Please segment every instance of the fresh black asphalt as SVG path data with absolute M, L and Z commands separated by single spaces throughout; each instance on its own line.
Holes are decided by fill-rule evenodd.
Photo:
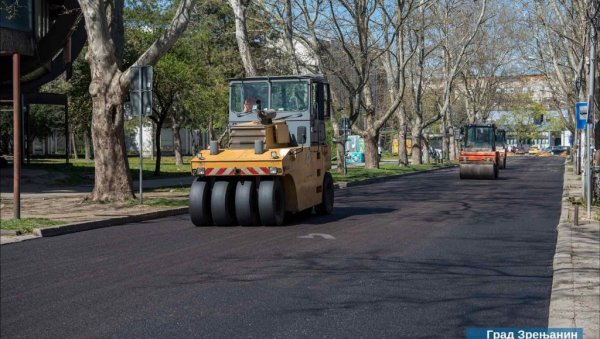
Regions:
M 456 168 L 336 191 L 335 214 L 325 217 L 297 217 L 284 227 L 194 227 L 186 215 L 1 246 L 1 338 L 133 337 L 272 338 L 356 337 L 375 338 L 463 338 L 467 327 L 546 327 L 552 279 L 552 265 L 562 190 L 563 160 L 559 158 L 509 157 L 507 170 L 501 170 L 501 181 L 459 180 Z

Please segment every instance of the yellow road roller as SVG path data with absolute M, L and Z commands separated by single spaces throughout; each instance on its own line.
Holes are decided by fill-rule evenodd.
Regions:
M 330 148 L 326 140 L 325 120 L 330 117 L 330 88 L 324 77 L 319 75 L 304 75 L 300 76 L 275 76 L 234 79 L 230 81 L 229 109 L 229 141 L 224 148 L 215 141 L 211 141 L 208 149 L 200 151 L 191 161 L 191 174 L 196 177 L 191 187 L 189 205 L 191 220 L 196 226 L 224 225 L 267 225 L 278 226 L 282 224 L 287 213 L 295 213 L 314 209 L 319 214 L 331 214 L 334 201 L 334 184 L 330 173 L 331 163 Z
M 496 126 L 493 124 L 468 124 L 463 129 L 463 138 L 464 144 L 459 156 L 459 173 L 460 179 L 497 179 L 499 170 L 499 154 L 496 150 L 495 144 L 496 138 Z

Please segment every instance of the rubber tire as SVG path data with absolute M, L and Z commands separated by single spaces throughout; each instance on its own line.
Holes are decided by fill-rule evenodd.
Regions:
M 237 182 L 235 196 L 235 213 L 239 224 L 245 226 L 252 226 L 261 224 L 258 212 L 258 208 L 256 184 L 255 180 L 245 180 Z
M 217 181 L 213 184 L 211 199 L 211 212 L 214 224 L 220 226 L 228 226 L 236 223 L 234 202 L 235 194 L 235 182 L 227 181 Z
M 285 218 L 285 196 L 280 178 L 274 178 L 271 180 L 265 180 L 260 182 L 258 193 L 258 208 L 261 224 L 267 226 L 278 226 L 282 225 Z
M 322 202 L 315 206 L 315 210 L 318 215 L 327 215 L 331 214 L 333 210 L 334 200 L 334 186 L 333 179 L 330 173 L 326 172 L 324 176 L 322 190 Z
M 210 207 L 211 189 L 210 182 L 205 181 L 198 177 L 193 183 L 190 190 L 189 203 L 189 211 L 192 223 L 196 226 L 208 226 L 212 225 L 212 219 Z

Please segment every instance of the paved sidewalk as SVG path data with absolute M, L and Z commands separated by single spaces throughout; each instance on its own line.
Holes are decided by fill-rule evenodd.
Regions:
M 48 186 L 42 186 L 38 174 L 47 175 L 46 171 L 35 170 L 28 172 L 23 187 L 25 193 L 21 193 L 21 217 L 26 218 L 41 218 L 59 221 L 65 224 L 81 223 L 86 224 L 103 220 L 113 220 L 114 224 L 122 223 L 120 219 L 127 218 L 135 218 L 144 215 L 159 217 L 179 208 L 176 207 L 138 205 L 130 203 L 114 203 L 110 204 L 92 203 L 84 199 L 93 189 L 93 185 L 63 186 L 54 185 Z M 177 188 L 189 188 L 194 178 L 190 176 L 184 177 L 169 177 L 157 179 L 145 180 L 143 184 L 144 189 L 152 189 L 164 187 Z M 0 195 L 0 219 L 4 220 L 13 218 L 13 197 L 12 192 L 4 190 Z M 175 199 L 188 199 L 188 193 L 175 190 L 167 190 L 159 192 L 144 192 L 145 200 L 154 198 Z M 15 231 L 2 231 L 0 238 L 0 244 L 15 242 L 36 238 L 40 235 L 33 234 L 15 235 Z M 135 193 L 139 192 L 139 182 L 134 180 Z M 4 172 L 2 180 L 8 176 Z
M 600 338 L 600 222 L 587 219 L 587 214 L 584 206 L 580 206 L 579 213 L 579 226 L 575 226 L 573 221 L 574 207 L 570 200 L 582 197 L 581 181 L 566 167 L 564 179 L 564 187 L 561 218 L 557 227 L 558 235 L 553 267 L 554 272 L 549 314 L 549 327 L 558 328 L 583 328 L 584 338 Z

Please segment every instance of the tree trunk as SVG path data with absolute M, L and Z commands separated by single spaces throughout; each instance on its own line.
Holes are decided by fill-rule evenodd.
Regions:
M 400 129 L 398 135 L 398 165 L 401 167 L 405 167 L 409 165 L 408 155 L 406 147 L 407 136 L 406 129 Z
M 91 148 L 89 133 L 87 129 L 84 132 L 83 138 L 84 140 L 84 144 L 85 160 L 87 161 L 91 160 L 90 151 L 90 146 Z
M 247 34 L 246 17 L 246 12 L 248 1 L 246 0 L 229 0 L 229 4 L 233 10 L 235 18 L 236 36 L 237 43 L 240 55 L 245 72 L 246 77 L 251 77 L 256 75 L 256 71 L 250 51 Z
M 286 48 L 292 60 L 292 66 L 294 74 L 300 74 L 300 70 L 298 60 L 296 55 L 295 50 L 293 35 L 293 18 L 294 20 L 292 0 L 284 0 L 285 14 L 285 24 L 284 28 Z
M 93 106 L 92 119 L 92 136 L 94 149 L 95 167 L 95 185 L 91 197 L 93 201 L 125 200 L 134 198 L 131 176 L 128 160 L 126 156 L 126 148 L 124 134 L 124 125 L 122 105 L 123 97 L 119 89 L 109 89 L 107 85 L 105 88 L 94 88 L 92 97 Z
M 211 140 L 212 141 L 217 140 L 214 129 L 213 125 L 213 121 L 212 114 L 209 118 L 208 126 L 207 131 L 208 133 L 209 145 Z
M 34 137 L 33 137 L 30 135 L 28 135 L 26 139 L 26 144 L 27 148 L 26 151 L 27 161 L 28 165 L 30 163 L 30 159 L 33 152 L 33 145 Z
M 377 142 L 379 137 L 373 135 L 369 133 L 369 135 L 364 138 L 365 146 L 365 168 L 379 168 L 378 150 L 378 146 Z
M 407 133 L 406 118 L 406 113 L 403 107 L 401 107 L 397 110 L 396 115 L 398 122 L 399 129 L 398 136 L 398 166 L 403 167 L 408 166 L 409 162 L 408 161 L 408 157 L 406 149 L 406 137 Z
M 453 161 L 457 159 L 456 140 L 455 142 L 454 128 L 450 126 L 449 131 L 449 161 Z
M 75 134 L 74 132 L 71 132 L 71 138 L 70 136 L 71 142 L 71 146 L 73 153 L 73 157 L 74 159 L 78 159 L 78 154 L 76 145 Z
M 339 126 L 335 119 L 332 115 L 332 126 L 333 132 L 334 146 L 336 150 L 337 159 L 336 164 L 336 171 L 340 174 L 344 172 L 345 161 L 344 146 L 342 137 L 339 134 Z M 332 114 L 336 114 L 333 111 Z
M 378 138 L 379 130 L 376 125 L 376 112 L 372 98 L 372 92 L 368 83 L 363 90 L 363 95 L 365 106 L 365 112 L 364 117 L 365 124 L 364 133 L 360 136 L 364 138 L 365 146 L 365 168 L 379 168 L 378 153 Z
M 174 141 L 174 148 L 175 162 L 177 166 L 179 166 L 183 165 L 181 141 L 180 129 L 180 125 L 179 124 L 173 116 L 172 119 L 172 130 Z
M 346 166 L 346 161 L 345 163 L 346 157 L 344 150 L 345 152 L 345 147 L 342 142 L 336 142 L 336 148 L 337 158 L 336 167 L 337 173 L 343 174 L 344 170 Z
M 448 114 L 447 110 L 442 112 L 442 131 L 443 135 L 442 140 L 442 161 L 445 162 L 450 160 L 450 144 L 449 133 L 448 118 Z
M 426 138 L 422 138 L 423 145 L 422 146 L 422 150 L 423 162 L 427 164 L 430 164 L 431 162 L 431 157 L 429 151 L 429 146 L 428 142 Z
M 161 133 L 163 122 L 164 121 L 160 120 L 156 122 L 155 137 L 155 146 L 156 154 L 155 167 L 154 176 L 160 176 L 161 156 Z
M 414 123 L 412 130 L 412 143 L 411 147 L 412 159 L 412 164 L 414 165 L 423 163 L 422 156 L 422 151 L 421 147 L 422 139 L 422 132 L 420 128 L 421 121 L 419 117 L 417 116 Z

